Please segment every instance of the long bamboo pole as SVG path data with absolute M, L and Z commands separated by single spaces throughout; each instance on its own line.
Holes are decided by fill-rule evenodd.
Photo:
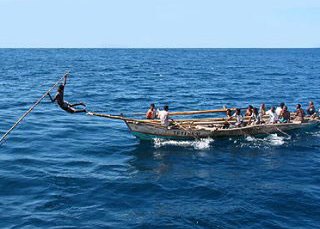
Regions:
M 18 125 L 35 107 L 53 90 L 65 76 L 66 76 L 70 73 L 66 72 L 68 73 L 65 73 L 63 77 L 62 77 L 46 92 L 26 111 L 14 124 L 1 138 L 0 141 L 0 145 L 6 138 Z
M 158 124 L 158 122 L 154 122 L 154 120 L 140 120 L 129 118 L 128 118 L 121 116 L 116 115 L 104 114 L 93 112 L 87 112 L 87 115 L 100 117 L 112 119 L 127 121 L 143 123 Z
M 227 109 L 216 109 L 212 110 L 204 110 L 194 111 L 190 111 L 174 112 L 169 112 L 169 114 L 170 116 L 185 115 L 203 114 L 212 113 L 222 113 L 227 111 Z M 230 108 L 231 111 L 235 110 L 237 108 Z
M 116 115 L 104 114 L 92 112 L 88 112 L 87 114 L 92 116 L 96 116 L 113 119 L 124 120 L 129 121 L 133 121 L 147 123 L 152 123 L 156 124 L 161 122 L 160 121 L 159 119 L 142 119 L 144 120 L 128 118 L 121 116 Z M 208 122 L 223 121 L 227 121 L 227 118 L 222 117 L 220 118 L 209 118 L 191 119 L 177 119 L 173 120 L 176 122 L 183 123 L 189 123 L 193 122 L 194 123 L 207 121 Z M 236 120 L 233 116 L 229 121 L 231 121 Z M 246 120 L 250 118 L 247 116 L 243 118 Z M 269 116 L 263 116 L 266 118 Z
M 221 109 L 206 110 L 190 111 L 185 111 L 169 112 L 170 117 L 171 116 L 188 115 L 200 114 L 215 113 L 222 113 L 227 111 L 227 108 L 223 108 Z M 144 113 L 128 113 L 130 114 L 125 114 L 128 115 L 139 116 L 143 116 L 146 114 Z M 235 108 L 228 108 L 232 111 L 234 111 L 237 109 Z M 242 109 L 248 109 L 246 108 L 239 108 Z

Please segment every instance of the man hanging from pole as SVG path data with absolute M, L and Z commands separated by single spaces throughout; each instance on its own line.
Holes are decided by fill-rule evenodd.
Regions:
M 75 113 L 86 112 L 88 111 L 84 108 L 85 109 L 75 109 L 76 106 L 81 106 L 86 107 L 86 106 L 83 102 L 72 104 L 71 104 L 64 100 L 64 89 L 67 82 L 67 78 L 68 74 L 67 73 L 64 77 L 64 82 L 60 85 L 59 86 L 56 94 L 53 100 L 49 92 L 48 94 L 49 98 L 50 98 L 51 102 L 57 102 L 57 103 L 60 107 L 62 109 L 70 113 Z

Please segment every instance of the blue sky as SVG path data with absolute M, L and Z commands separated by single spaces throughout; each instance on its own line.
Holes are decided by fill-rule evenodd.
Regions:
M 251 48 L 262 47 L 320 47 L 320 0 L 226 0 L 222 1 L 210 0 L 0 0 L 0 47 L 118 47 L 128 48 L 151 47 L 159 48 L 166 47 L 176 48 L 181 47 L 189 48 L 196 47 L 203 48 L 207 47 L 218 48 L 247 47 Z

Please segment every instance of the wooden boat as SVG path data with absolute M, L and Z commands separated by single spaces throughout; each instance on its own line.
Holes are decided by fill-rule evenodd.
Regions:
M 227 121 L 231 124 L 230 128 L 225 128 L 226 118 L 211 118 L 189 119 L 180 119 L 174 120 L 173 125 L 168 127 L 161 125 L 160 120 L 142 120 L 129 118 L 122 116 L 118 116 L 106 114 L 92 113 L 90 111 L 89 115 L 97 116 L 112 119 L 117 119 L 125 122 L 132 134 L 142 139 L 164 138 L 177 139 L 189 139 L 210 138 L 244 136 L 263 135 L 275 133 L 280 133 L 286 135 L 288 131 L 304 129 L 305 130 L 318 126 L 320 123 L 320 119 L 313 119 L 309 117 L 305 118 L 304 122 L 297 122 L 270 124 L 247 125 L 243 127 L 233 127 L 232 125 L 236 120 Z M 195 110 L 190 112 L 180 112 L 170 113 L 170 116 L 177 115 L 196 114 Z M 208 112 L 202 111 L 198 111 L 202 114 L 207 113 L 222 112 L 226 110 L 209 110 Z M 268 115 L 263 118 L 267 119 Z

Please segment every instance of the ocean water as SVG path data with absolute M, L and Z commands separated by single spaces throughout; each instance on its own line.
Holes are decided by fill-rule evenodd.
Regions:
M 195 141 L 179 141 L 156 139 L 152 141 L 141 141 L 130 134 L 124 123 L 80 114 L 67 114 L 45 99 L 12 133 L 0 149 L 0 228 L 320 228 L 320 129 L 304 132 L 294 132 L 287 136 L 279 134 L 257 137 L 214 139 L 203 139 Z M 86 101 L 89 110 L 114 114 L 128 114 L 145 112 L 151 102 L 161 107 L 167 103 L 172 111 L 192 110 L 220 108 L 224 105 L 231 107 L 257 106 L 264 101 L 269 106 L 285 101 L 292 112 L 296 103 L 301 103 L 305 108 L 310 99 L 320 108 L 320 49 L 0 49 L 0 133 L 2 134 L 58 79 L 69 69 L 70 77 L 64 93 L 69 102 Z

